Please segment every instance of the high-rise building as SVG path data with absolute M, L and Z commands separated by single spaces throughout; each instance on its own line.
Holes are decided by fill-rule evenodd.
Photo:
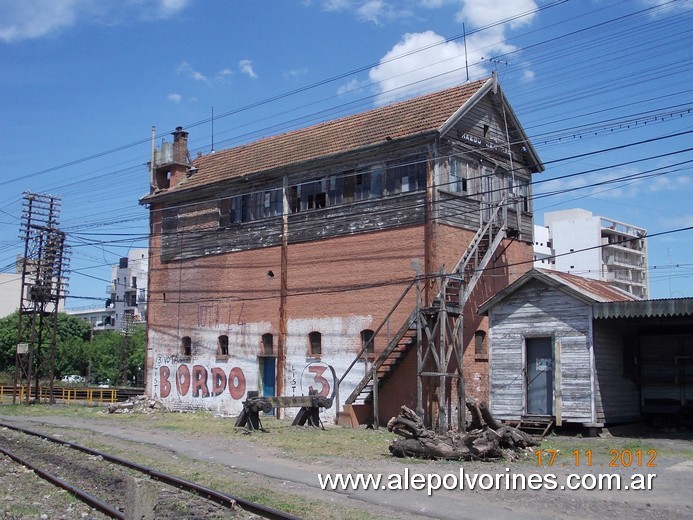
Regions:
M 147 305 L 148 250 L 144 248 L 130 250 L 127 257 L 121 258 L 118 265 L 112 266 L 112 283 L 108 286 L 107 291 L 110 296 L 110 303 L 115 310 L 114 323 L 116 330 L 124 330 L 126 323 L 137 323 L 146 321 Z
M 576 274 L 585 277 L 610 282 L 640 298 L 648 298 L 649 290 L 646 230 L 642 228 L 606 217 L 593 215 L 589 210 L 573 209 L 544 213 L 544 227 L 535 226 L 534 267 L 549 269 Z

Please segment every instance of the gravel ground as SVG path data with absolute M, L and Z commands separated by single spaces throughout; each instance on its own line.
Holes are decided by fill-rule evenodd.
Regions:
M 612 520 L 642 518 L 681 519 L 693 518 L 693 438 L 673 435 L 656 438 L 621 437 L 617 438 L 549 438 L 543 445 L 543 467 L 538 467 L 536 454 L 530 451 L 524 459 L 510 463 L 444 462 L 405 460 L 383 457 L 365 462 L 361 457 L 333 456 L 326 459 L 318 459 L 252 442 L 241 434 L 222 438 L 162 429 L 133 429 L 132 424 L 82 419 L 77 423 L 64 416 L 25 418 L 0 416 L 0 421 L 25 424 L 30 428 L 64 436 L 70 440 L 149 465 L 149 460 L 164 465 L 160 470 L 173 473 L 168 466 L 180 469 L 182 478 L 211 483 L 210 487 L 253 500 L 252 494 L 270 501 L 269 505 L 282 509 L 287 504 L 294 515 L 304 518 L 416 518 L 511 518 L 515 520 L 551 518 L 572 519 L 608 518 Z M 655 474 L 652 491 L 547 490 L 474 490 L 436 491 L 430 498 L 425 491 L 322 492 L 317 485 L 317 473 L 356 472 L 385 475 L 411 473 L 446 475 L 459 473 L 461 468 L 468 475 L 538 475 L 554 474 L 559 484 L 569 475 L 617 474 L 628 480 L 635 474 Z M 73 501 L 35 481 L 35 476 L 14 468 L 11 475 L 5 473 L 8 463 L 0 460 L 0 485 L 15 503 L 38 504 L 24 516 L 14 512 L 6 513 L 5 518 L 41 518 L 36 511 L 49 515 L 44 518 L 98 518 Z M 614 455 L 608 453 L 610 448 L 616 449 L 616 456 L 641 450 L 645 456 L 641 463 L 608 467 Z M 656 467 L 646 468 L 649 449 L 656 450 Z M 560 450 L 555 465 L 547 467 L 552 448 Z M 591 467 L 586 464 L 587 450 L 594 453 Z M 575 449 L 581 457 L 579 465 L 575 460 Z

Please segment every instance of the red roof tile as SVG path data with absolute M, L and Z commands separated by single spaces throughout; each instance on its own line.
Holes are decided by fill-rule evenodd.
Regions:
M 480 80 L 444 90 L 309 127 L 270 137 L 254 142 L 198 158 L 194 162 L 197 172 L 167 192 L 180 191 L 215 183 L 227 179 L 244 176 L 351 151 L 386 141 L 416 136 L 437 130 L 489 80 Z

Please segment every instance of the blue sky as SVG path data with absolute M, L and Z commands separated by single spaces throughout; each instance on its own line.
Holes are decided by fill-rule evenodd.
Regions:
M 547 168 L 534 187 L 536 223 L 542 224 L 543 212 L 576 207 L 648 229 L 651 297 L 693 296 L 693 236 L 692 179 L 693 0 L 426 0 L 422 1 L 350 0 L 260 2 L 213 0 L 0 0 L 0 156 L 5 161 L 0 184 L 0 272 L 10 272 L 23 244 L 18 239 L 22 192 L 48 193 L 62 198 L 61 223 L 71 247 L 69 309 L 102 304 L 113 264 L 132 247 L 146 247 L 147 212 L 137 201 L 147 193 L 151 127 L 156 126 L 157 146 L 179 124 L 189 131 L 192 156 L 344 115 L 497 72 L 504 91 Z

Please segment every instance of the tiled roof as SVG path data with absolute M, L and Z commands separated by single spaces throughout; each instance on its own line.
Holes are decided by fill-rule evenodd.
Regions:
M 168 193 L 208 185 L 227 179 L 244 176 L 356 150 L 386 141 L 412 137 L 439 130 L 489 79 L 464 84 L 441 91 L 286 133 L 266 138 L 244 145 L 199 157 L 194 162 L 197 172 L 177 185 L 169 189 Z

